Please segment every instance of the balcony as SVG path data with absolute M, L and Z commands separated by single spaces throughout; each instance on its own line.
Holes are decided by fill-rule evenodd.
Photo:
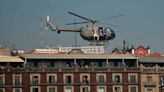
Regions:
M 131 84 L 138 84 L 138 81 L 134 80 L 129 80 L 128 83 Z
M 156 81 L 143 81 L 144 86 L 147 87 L 156 87 Z
M 99 80 L 95 83 L 102 85 L 100 84 L 106 84 L 106 81 L 104 80 Z
M 122 84 L 124 82 L 120 81 L 113 80 L 112 83 L 113 84 Z
M 57 82 L 53 81 L 47 81 L 46 85 L 47 84 L 49 85 L 53 85 Z
M 19 81 L 19 83 L 15 82 L 17 83 L 13 84 L 14 87 L 22 87 L 22 85 Z
M 140 71 L 139 67 L 130 67 L 132 68 L 126 67 L 110 67 L 112 66 L 106 67 L 86 67 L 88 68 L 84 67 L 80 67 L 76 66 L 78 67 L 68 67 L 70 68 L 64 67 L 54 68 L 50 67 L 52 68 L 37 68 L 35 67 L 31 68 L 33 67 L 24 68 L 18 69 L 20 68 L 13 68 L 7 69 L 9 68 L 0 69 L 0 73 L 5 73 L 10 71 L 11 72 L 15 73 L 16 72 L 18 73 L 23 72 L 21 73 L 26 72 L 38 72 L 36 73 L 41 72 L 109 72 L 107 71 L 116 72 L 140 72 Z M 144 71 L 150 72 L 150 69 L 144 69 Z M 164 73 L 164 69 L 159 69 L 159 71 L 163 71 Z M 153 71 L 155 71 L 154 69 Z
M 90 81 L 88 80 L 84 80 L 79 83 L 86 85 L 90 84 Z
M 39 85 L 39 80 L 32 80 L 30 84 L 33 85 Z

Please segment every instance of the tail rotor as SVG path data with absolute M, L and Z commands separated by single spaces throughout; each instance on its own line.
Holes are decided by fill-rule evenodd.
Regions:
M 48 28 L 48 23 L 50 19 L 50 17 L 48 15 L 46 18 L 46 25 L 45 29 L 47 32 Z

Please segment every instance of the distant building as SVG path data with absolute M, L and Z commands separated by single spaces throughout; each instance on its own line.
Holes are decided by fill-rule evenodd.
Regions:
M 142 47 L 144 46 L 140 46 L 135 49 L 134 47 L 131 52 L 133 53 L 131 54 L 134 54 L 136 56 L 149 56 L 150 54 L 150 50 L 149 46 L 146 48 Z
M 141 88 L 142 92 L 164 92 L 164 59 L 163 55 L 161 58 L 161 56 L 159 57 L 148 56 L 140 58 L 141 75 Z
M 135 48 L 133 46 L 130 48 L 127 47 L 127 49 L 123 48 L 125 49 L 121 49 L 115 48 L 112 52 L 112 53 L 117 54 L 131 54 L 138 57 L 142 57 L 151 55 L 155 55 L 150 53 L 150 49 L 149 46 L 146 48 L 142 46 L 137 46 L 139 47 Z

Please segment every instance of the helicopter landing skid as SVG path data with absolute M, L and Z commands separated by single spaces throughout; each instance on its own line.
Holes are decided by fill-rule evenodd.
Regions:
M 100 41 L 102 42 L 93 41 L 89 43 L 91 44 L 89 45 L 98 46 L 102 46 L 109 45 L 109 43 L 108 42 Z

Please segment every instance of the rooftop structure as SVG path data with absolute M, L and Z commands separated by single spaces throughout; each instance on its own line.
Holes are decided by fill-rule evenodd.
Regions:
M 34 53 L 41 53 L 39 54 L 43 53 L 41 54 L 45 53 L 43 54 L 47 53 L 51 53 L 49 54 L 56 53 L 67 53 L 73 50 L 74 49 L 80 49 L 80 50 L 84 52 L 82 53 L 89 54 L 101 54 L 105 53 L 104 46 L 87 46 L 73 47 L 64 47 L 58 46 L 57 48 L 53 48 L 43 49 L 36 49 L 35 48 Z

